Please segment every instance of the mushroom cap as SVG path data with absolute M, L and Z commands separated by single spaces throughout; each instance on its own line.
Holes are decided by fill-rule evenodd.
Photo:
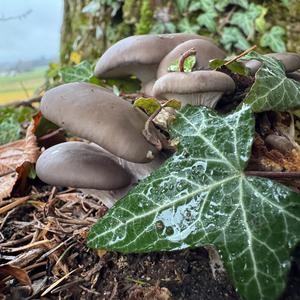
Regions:
M 225 92 L 232 92 L 235 88 L 235 83 L 231 77 L 221 72 L 204 70 L 206 71 L 197 71 L 185 73 L 183 72 L 172 72 L 165 75 L 158 79 L 153 87 L 153 96 L 169 99 L 175 98 L 181 101 L 183 105 L 187 104 L 196 105 L 203 105 L 209 107 L 215 107 L 217 102 Z
M 271 53 L 265 54 L 265 55 L 276 59 L 281 61 L 284 65 L 286 73 L 297 71 L 300 67 L 300 55 L 296 53 L 289 52 L 286 52 L 282 53 Z M 250 60 L 245 63 L 245 66 L 250 69 L 251 74 L 254 75 L 261 65 L 261 62 L 256 60 Z
M 187 94 L 207 92 L 232 92 L 235 88 L 235 84 L 232 78 L 224 73 L 218 71 L 204 70 L 202 71 L 197 71 L 185 73 L 186 72 L 171 72 L 163 76 L 156 81 L 153 87 L 153 94 L 158 97 L 163 95 L 166 93 L 170 93 Z
M 208 66 L 209 61 L 215 58 L 221 58 L 219 59 L 225 58 L 226 54 L 225 52 L 215 45 L 212 41 L 208 40 L 200 39 L 192 39 L 194 40 L 189 40 L 180 44 L 176 47 L 163 58 L 160 63 L 158 67 L 157 74 L 157 79 L 168 73 L 168 67 L 178 59 L 184 53 L 191 48 L 195 48 L 196 52 L 196 61 L 195 70 L 199 70 L 204 68 Z
M 76 135 L 94 142 L 115 155 L 133 162 L 144 163 L 150 161 L 152 156 L 157 154 L 157 149 L 145 139 L 142 133 L 147 119 L 147 115 L 137 108 L 134 107 L 128 102 L 110 92 L 104 90 L 95 85 L 84 83 L 69 83 L 54 88 L 46 92 L 41 101 L 41 110 L 44 116 L 55 124 Z M 158 132 L 152 125 L 150 128 L 154 135 Z
M 291 72 L 293 73 L 288 73 L 286 74 L 288 78 L 292 79 L 296 81 L 300 82 L 300 73 L 298 72 Z
M 95 68 L 95 76 L 101 78 L 114 78 L 135 75 L 144 82 L 149 81 L 155 77 L 158 65 L 164 56 L 179 44 L 191 39 L 209 39 L 205 37 L 194 34 L 182 33 L 177 33 L 175 34 L 149 35 L 141 35 L 131 36 L 121 40 L 105 51 L 98 61 Z M 141 69 L 140 65 L 143 65 L 143 69 Z
M 114 190 L 128 186 L 131 182 L 131 174 L 128 172 L 97 147 L 92 145 L 80 142 L 67 142 L 65 143 L 58 144 L 44 151 L 37 161 L 36 170 L 38 177 L 43 181 L 52 185 L 76 187 L 77 188 L 89 188 L 102 190 Z

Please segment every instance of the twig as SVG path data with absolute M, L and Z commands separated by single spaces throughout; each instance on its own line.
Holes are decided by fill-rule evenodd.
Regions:
M 235 11 L 236 10 L 236 6 L 234 6 L 225 17 L 218 27 L 218 32 L 220 32 L 223 28 L 229 21 L 231 17 Z
M 46 239 L 47 240 L 43 240 L 28 244 L 27 245 L 15 248 L 5 248 L 1 250 L 6 253 L 17 252 L 25 250 L 32 248 L 38 247 L 38 246 L 47 244 L 53 241 L 54 240 L 50 240 Z
M 18 198 L 12 202 L 3 207 L 0 208 L 0 215 L 7 212 L 8 211 L 18 206 L 23 204 L 29 200 L 31 199 L 35 199 L 49 195 L 49 192 L 44 193 L 38 194 L 23 197 L 19 198 Z
M 5 17 L 4 15 L 0 16 L 0 21 L 7 21 L 14 20 L 16 19 L 21 20 L 27 17 L 28 15 L 32 13 L 32 9 L 30 9 L 28 10 L 22 14 L 14 16 Z
M 43 292 L 41 296 L 43 297 L 57 286 L 65 279 L 66 279 L 73 273 L 78 270 L 78 269 L 79 268 L 75 269 L 68 273 L 58 280 L 51 285 Z
M 192 48 L 190 49 L 185 52 L 180 56 L 178 64 L 179 64 L 179 70 L 180 72 L 184 72 L 184 63 L 186 59 L 192 55 L 195 55 L 196 53 L 196 49 L 194 48 Z
M 254 176 L 270 178 L 286 179 L 291 178 L 300 179 L 300 172 L 287 172 L 269 171 L 244 171 L 245 175 L 250 176 Z
M 258 45 L 255 45 L 253 46 L 248 49 L 244 51 L 240 54 L 236 56 L 230 60 L 225 63 L 224 62 L 224 66 L 228 65 L 233 62 L 248 54 L 250 52 L 254 50 L 257 46 Z
M 33 103 L 40 102 L 42 97 L 43 96 L 35 96 L 37 97 L 33 97 L 26 100 L 16 100 L 3 105 L 0 105 L 0 108 L 4 108 L 10 106 L 10 107 L 13 106 L 17 107 L 24 106 L 32 106 Z

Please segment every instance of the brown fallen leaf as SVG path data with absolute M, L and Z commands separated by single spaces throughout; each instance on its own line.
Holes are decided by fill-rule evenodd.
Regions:
M 38 113 L 33 119 L 27 130 L 25 139 L 20 140 L 4 145 L 0 146 L 0 201 L 10 196 L 12 192 L 14 187 L 18 181 L 21 186 L 24 186 L 24 181 L 30 171 L 31 167 L 36 161 L 39 155 L 39 148 L 37 145 L 37 140 L 35 134 L 35 132 L 41 116 Z
M 20 268 L 7 264 L 5 265 L 1 265 L 0 268 L 0 286 L 3 287 L 5 286 L 4 279 L 8 276 L 12 276 L 18 280 L 21 284 L 25 285 L 29 285 L 31 289 L 31 281 L 26 271 Z

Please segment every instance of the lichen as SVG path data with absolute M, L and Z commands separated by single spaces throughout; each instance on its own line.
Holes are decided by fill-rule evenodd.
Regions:
M 135 34 L 145 34 L 149 33 L 152 27 L 153 23 L 153 11 L 151 5 L 150 0 L 143 0 L 140 13 L 140 19 L 136 26 Z

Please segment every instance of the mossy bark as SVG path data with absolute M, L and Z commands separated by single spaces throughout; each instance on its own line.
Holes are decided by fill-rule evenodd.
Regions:
M 151 32 L 155 24 L 173 21 L 177 24 L 185 16 L 177 14 L 179 10 L 175 1 L 163 0 L 131 0 L 113 1 L 99 0 L 100 8 L 95 14 L 82 13 L 82 9 L 93 0 L 64 0 L 64 16 L 61 37 L 61 64 L 70 64 L 70 56 L 73 50 L 81 54 L 82 59 L 96 60 L 107 48 L 120 39 L 135 34 L 145 34 Z M 292 51 L 300 53 L 300 0 L 290 0 L 287 8 L 278 0 L 264 1 L 266 0 L 254 0 L 253 2 L 262 4 L 268 8 L 267 20 L 270 25 L 280 25 L 286 29 L 286 43 L 288 51 Z M 116 8 L 104 3 L 114 3 L 120 5 Z

